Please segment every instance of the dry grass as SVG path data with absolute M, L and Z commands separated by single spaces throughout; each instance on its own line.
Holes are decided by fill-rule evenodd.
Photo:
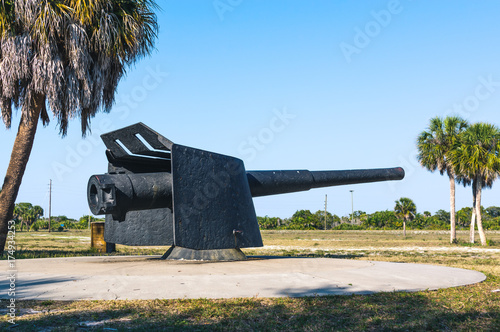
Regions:
M 54 232 L 48 233 L 47 231 L 29 232 L 16 232 L 15 242 L 17 247 L 16 254 L 16 259 L 31 258 L 66 257 L 83 256 L 103 255 L 90 247 L 90 230 L 67 230 L 62 232 Z M 160 255 L 166 252 L 169 247 L 167 246 L 162 247 L 158 246 L 154 247 L 134 247 L 117 245 L 117 252 L 112 255 L 118 255 L 151 254 Z
M 449 231 L 433 231 L 421 230 L 407 231 L 407 237 L 403 237 L 402 231 L 396 230 L 379 231 L 375 230 L 337 231 L 310 231 L 264 230 L 262 233 L 265 246 L 280 246 L 307 247 L 311 248 L 318 247 L 329 249 L 362 248 L 412 247 L 444 247 L 455 248 L 457 245 L 449 243 Z M 487 238 L 493 244 L 488 248 L 495 248 L 500 249 L 500 231 L 488 231 Z M 466 245 L 469 235 L 469 231 L 457 231 L 457 236 L 460 246 Z M 476 232 L 476 243 L 480 237 Z

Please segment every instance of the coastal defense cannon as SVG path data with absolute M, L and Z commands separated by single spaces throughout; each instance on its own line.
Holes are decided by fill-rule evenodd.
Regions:
M 246 171 L 242 160 L 232 157 L 176 144 L 141 123 L 101 135 L 107 149 L 108 173 L 90 176 L 87 189 L 88 204 L 93 214 L 106 214 L 104 238 L 106 242 L 137 246 L 171 245 L 170 249 L 165 253 L 164 258 L 170 259 L 239 260 L 246 258 L 239 248 L 263 246 L 255 212 L 252 197 L 281 194 L 331 186 L 393 180 L 402 180 L 405 172 L 400 168 L 329 171 L 288 170 L 274 171 Z

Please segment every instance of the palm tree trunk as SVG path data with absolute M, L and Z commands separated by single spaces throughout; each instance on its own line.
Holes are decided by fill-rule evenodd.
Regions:
M 453 176 L 449 176 L 450 184 L 450 243 L 456 243 L 456 231 L 455 200 L 455 180 Z
M 403 234 L 406 239 L 406 221 L 403 221 Z
M 11 157 L 6 174 L 0 195 L 0 255 L 3 254 L 8 231 L 8 221 L 12 219 L 15 203 L 26 167 L 32 148 L 41 110 L 45 99 L 43 95 L 36 95 L 32 100 L 31 114 L 29 121 L 22 115 L 12 152 Z
M 472 184 L 473 197 L 472 214 L 470 226 L 470 243 L 474 243 L 475 241 L 475 230 L 476 210 L 476 181 L 473 181 Z
M 482 189 L 480 185 L 478 183 L 476 191 L 477 189 L 476 196 L 477 196 L 476 203 L 477 223 L 479 235 L 480 237 L 481 245 L 485 246 L 486 244 L 486 238 L 484 230 L 482 225 L 481 206 L 481 195 Z
M 472 213 L 470 227 L 470 243 L 474 243 L 475 241 L 475 221 L 476 219 L 475 208 L 474 206 Z

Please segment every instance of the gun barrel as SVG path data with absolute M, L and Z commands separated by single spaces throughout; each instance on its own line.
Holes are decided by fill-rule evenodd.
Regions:
M 247 176 L 252 196 L 256 197 L 302 191 L 306 191 L 315 188 L 343 185 L 383 181 L 394 180 L 400 180 L 404 178 L 404 170 L 400 167 L 395 168 L 368 169 L 350 170 L 324 171 L 293 170 L 279 171 L 248 171 Z
M 89 180 L 87 192 L 89 207 L 94 214 L 111 214 L 117 216 L 122 216 L 129 211 L 169 207 L 172 208 L 172 175 L 168 172 L 160 172 L 156 173 L 118 174 L 105 174 L 92 176 Z M 313 188 L 392 180 L 401 180 L 404 176 L 404 169 L 396 168 L 325 171 L 292 170 L 270 171 L 250 171 L 246 172 L 252 197 L 272 195 L 309 190 Z
M 167 207 L 172 207 L 172 185 L 171 174 L 167 172 L 160 172 L 156 173 L 122 174 L 111 174 L 93 175 L 89 180 L 87 190 L 87 195 L 89 206 L 94 215 L 105 214 L 122 215 L 128 211 L 149 209 Z

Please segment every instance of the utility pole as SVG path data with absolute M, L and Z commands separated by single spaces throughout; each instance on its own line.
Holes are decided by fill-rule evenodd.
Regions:
M 50 178 L 49 187 L 49 210 L 48 215 L 49 213 L 48 227 L 48 231 L 51 232 L 51 191 L 52 181 Z
M 325 220 L 324 222 L 325 226 L 324 229 L 327 230 L 327 196 L 325 193 L 325 209 L 324 216 Z
M 353 202 L 353 191 L 355 190 L 350 190 L 351 194 L 351 204 L 352 210 L 351 221 L 351 225 L 354 221 L 354 217 Z

